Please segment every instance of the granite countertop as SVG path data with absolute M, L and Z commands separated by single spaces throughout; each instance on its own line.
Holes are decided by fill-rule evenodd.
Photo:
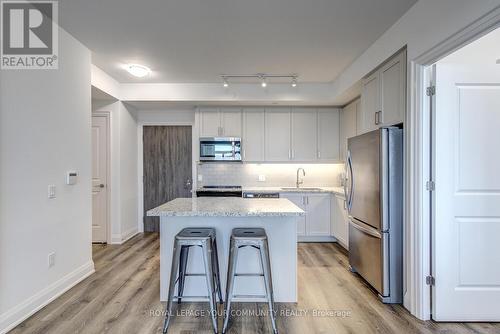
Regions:
M 204 216 L 227 217 L 275 217 L 298 216 L 302 216 L 306 213 L 290 201 L 284 198 L 276 199 L 246 199 L 239 197 L 202 197 L 198 198 L 178 198 L 166 203 L 147 212 L 147 216 L 169 216 L 200 217 Z
M 292 187 L 253 187 L 231 188 L 199 188 L 195 191 L 210 191 L 214 192 L 219 191 L 236 191 L 249 192 L 272 193 L 328 193 L 333 193 L 341 195 L 344 195 L 344 187 L 321 187 L 323 186 L 316 187 L 312 187 L 302 187 L 298 188 Z

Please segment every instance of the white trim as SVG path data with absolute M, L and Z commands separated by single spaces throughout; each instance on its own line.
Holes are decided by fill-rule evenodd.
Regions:
M 111 111 L 93 111 L 91 116 L 104 117 L 106 118 L 107 128 L 107 139 L 106 148 L 107 152 L 106 181 L 106 204 L 107 208 L 106 234 L 106 243 L 112 243 L 111 226 L 111 193 L 112 189 L 111 178 Z
M 143 175 L 143 126 L 191 126 L 192 130 L 192 180 L 193 190 L 196 183 L 196 170 L 194 156 L 195 152 L 194 147 L 195 141 L 198 142 L 198 133 L 194 131 L 196 130 L 195 122 L 183 122 L 161 121 L 140 121 L 138 124 L 137 137 L 138 135 L 138 146 L 137 150 L 138 154 L 138 166 L 137 164 L 138 176 L 138 225 L 137 227 L 138 233 L 144 232 L 143 216 L 144 212 L 144 198 Z
M 119 245 L 124 243 L 139 233 L 137 226 L 134 227 L 120 234 L 112 234 L 111 239 L 110 243 L 113 244 Z
M 22 322 L 47 305 L 86 278 L 95 272 L 93 260 L 90 261 L 71 272 L 14 307 L 10 309 L 6 312 L 0 315 L 0 334 L 6 333 Z
M 407 233 L 405 234 L 406 240 L 405 257 L 408 261 L 407 270 L 408 284 L 405 294 L 404 305 L 413 315 L 422 320 L 429 320 L 431 316 L 431 308 L 430 289 L 425 282 L 425 276 L 429 274 L 430 264 L 430 204 L 429 195 L 425 188 L 425 183 L 430 171 L 429 110 L 424 87 L 427 79 L 425 72 L 426 67 L 470 42 L 484 35 L 500 26 L 500 5 L 471 24 L 414 59 L 409 59 L 408 74 L 408 110 L 405 121 L 406 133 L 406 148 L 405 167 L 406 171 L 405 184 L 406 188 L 405 213 Z

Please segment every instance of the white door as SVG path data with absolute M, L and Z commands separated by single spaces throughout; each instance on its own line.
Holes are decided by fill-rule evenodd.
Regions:
M 341 119 L 340 134 L 340 149 L 341 153 L 340 155 L 342 160 L 345 161 L 347 154 L 347 140 L 348 138 L 356 136 L 357 132 L 357 123 L 356 125 L 358 109 L 360 113 L 360 100 L 358 100 L 353 102 L 344 108 L 342 111 L 340 119 Z
M 221 113 L 221 119 L 222 135 L 226 137 L 236 137 L 241 138 L 242 134 L 242 114 L 240 109 L 224 109 Z
M 435 285 L 432 289 L 433 293 L 433 319 L 441 321 L 500 321 L 500 126 L 500 67 L 493 65 L 489 70 L 439 63 L 436 68 L 435 155 L 435 197 L 433 231 L 433 270 L 435 277 Z
M 107 195 L 107 174 L 108 152 L 108 118 L 105 116 L 92 116 L 92 242 L 107 242 L 107 222 L 108 218 Z
M 273 108 L 265 111 L 265 161 L 287 161 L 291 159 L 290 140 L 290 109 L 286 108 Z
M 245 109 L 243 114 L 244 120 L 243 124 L 244 126 L 242 148 L 244 161 L 264 161 L 264 144 L 265 140 L 264 135 L 264 128 L 265 124 L 264 117 L 264 109 Z
M 330 194 L 310 194 L 306 196 L 306 232 L 308 236 L 330 236 Z
M 318 151 L 317 156 L 319 160 L 329 160 L 336 161 L 340 159 L 340 147 L 339 142 L 340 138 L 339 134 L 340 130 L 340 117 L 338 109 L 320 109 L 318 112 Z
M 305 202 L 306 204 L 306 199 L 304 195 L 305 194 L 289 193 L 280 193 L 280 198 L 285 198 L 289 200 L 301 209 L 305 211 L 306 211 Z M 306 217 L 305 215 L 300 217 L 297 221 L 297 235 L 300 236 L 306 236 Z
M 380 100 L 379 102 L 380 95 L 379 90 L 380 86 L 379 81 L 379 72 L 377 72 L 363 80 L 362 86 L 361 109 L 358 120 L 358 130 L 362 133 L 368 132 L 378 128 L 378 124 L 376 117 L 378 117 L 377 114 L 380 110 Z
M 220 119 L 220 115 L 218 109 L 210 108 L 204 108 L 200 110 L 200 136 L 205 137 L 214 137 L 222 135 L 222 129 Z
M 405 107 L 404 103 L 405 99 L 405 89 L 406 85 L 405 81 L 406 77 L 406 52 L 402 52 L 399 56 L 395 58 L 381 68 L 380 73 L 380 108 L 381 112 L 380 119 L 380 123 L 387 126 L 402 123 L 403 121 Z
M 317 159 L 317 116 L 316 109 L 310 108 L 295 108 L 292 112 L 292 128 L 291 132 L 292 138 L 292 152 L 291 154 L 292 160 L 301 161 L 313 161 Z

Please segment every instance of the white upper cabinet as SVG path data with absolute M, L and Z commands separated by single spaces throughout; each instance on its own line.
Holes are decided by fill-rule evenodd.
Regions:
M 379 81 L 379 72 L 376 72 L 364 79 L 363 78 L 362 85 L 361 110 L 359 114 L 358 123 L 358 128 L 360 131 L 360 133 L 368 132 L 375 129 L 379 127 L 377 119 L 379 110 L 380 102 L 380 94 L 379 90 L 380 86 Z
M 380 117 L 380 123 L 383 125 L 393 125 L 403 122 L 405 106 L 406 68 L 406 54 L 404 51 L 403 53 L 389 62 L 380 69 L 380 110 L 382 111 Z
M 292 144 L 291 159 L 297 161 L 313 161 L 317 159 L 317 135 L 317 114 L 316 109 L 308 108 L 294 108 L 292 111 Z
M 221 135 L 220 116 L 219 111 L 216 107 L 211 109 L 200 109 L 200 136 L 205 137 L 215 137 Z
M 273 108 L 265 111 L 265 161 L 288 161 L 291 159 L 290 138 L 290 108 Z
M 406 51 L 404 51 L 388 61 L 377 70 L 369 76 L 362 80 L 361 110 L 358 114 L 358 133 L 364 133 L 376 129 L 382 126 L 388 126 L 402 123 L 404 119 L 405 101 L 406 73 Z
M 357 135 L 357 114 L 362 111 L 360 109 L 361 102 L 358 98 L 358 100 L 352 102 L 343 109 L 340 118 L 340 142 L 341 160 L 344 161 L 346 160 L 347 152 L 347 139 Z
M 318 142 L 317 159 L 323 161 L 336 161 L 340 160 L 339 134 L 340 128 L 340 113 L 338 109 L 318 109 L 317 140 Z
M 220 111 L 221 119 L 222 135 L 226 137 L 242 137 L 242 114 L 240 109 L 221 109 Z
M 243 161 L 264 161 L 265 137 L 265 114 L 264 109 L 255 108 L 243 109 L 243 130 L 242 145 Z
M 214 137 L 218 136 L 235 137 L 241 137 L 242 131 L 242 114 L 240 109 L 232 109 L 226 108 L 222 109 L 214 108 L 203 108 L 199 110 L 200 112 L 200 136 L 205 137 Z

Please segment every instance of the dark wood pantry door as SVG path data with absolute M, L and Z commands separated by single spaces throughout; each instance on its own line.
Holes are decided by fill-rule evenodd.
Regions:
M 192 179 L 192 130 L 191 126 L 143 126 L 143 171 L 144 177 L 143 181 L 144 193 L 144 231 L 153 232 L 159 231 L 159 217 L 147 217 L 146 213 L 148 210 L 179 197 L 192 197 L 191 189 Z

